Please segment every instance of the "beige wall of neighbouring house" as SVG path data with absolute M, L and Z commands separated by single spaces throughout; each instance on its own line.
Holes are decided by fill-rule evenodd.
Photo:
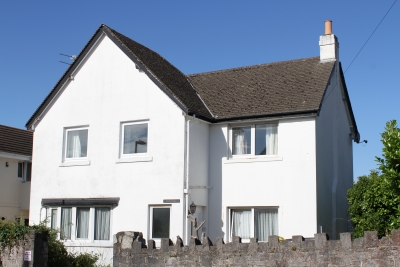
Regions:
M 8 220 L 15 220 L 15 218 L 29 219 L 29 210 L 30 188 L 30 182 L 24 182 L 20 179 L 18 179 L 18 164 L 19 160 L 15 159 L 0 157 L 0 218 L 4 217 Z

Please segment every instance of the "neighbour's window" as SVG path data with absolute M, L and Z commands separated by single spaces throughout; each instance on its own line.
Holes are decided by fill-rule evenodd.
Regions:
M 32 164 L 29 162 L 18 162 L 18 165 L 17 176 L 20 180 L 27 181 L 31 181 L 31 168 Z
M 110 238 L 110 208 L 95 208 L 95 230 L 94 239 L 97 240 L 109 240 Z
M 74 128 L 72 129 L 66 129 L 65 152 L 65 159 L 76 159 L 85 158 L 87 157 L 88 141 L 88 128 Z
M 231 132 L 231 137 L 232 139 L 231 146 L 232 156 L 245 155 L 278 155 L 278 129 L 277 124 L 255 124 L 251 125 L 236 127 L 232 127 Z
M 150 213 L 151 211 L 151 238 L 169 238 L 170 236 L 170 207 L 152 207 Z
M 122 123 L 121 152 L 121 156 L 127 156 L 135 154 L 144 153 L 148 153 L 148 122 L 132 122 L 128 123 Z
M 268 241 L 268 236 L 273 235 L 278 235 L 278 208 L 250 208 L 248 209 L 231 209 L 230 236 L 239 236 L 243 239 L 249 239 L 252 237 L 258 238 L 258 241 Z

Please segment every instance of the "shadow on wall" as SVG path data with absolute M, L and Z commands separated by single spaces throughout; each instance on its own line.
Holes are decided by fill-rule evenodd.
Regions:
M 209 192 L 209 201 L 208 206 L 209 212 L 208 235 L 213 239 L 224 236 L 223 228 L 222 213 L 222 159 L 226 156 L 228 147 L 227 146 L 227 141 L 223 131 L 226 127 L 226 125 L 212 125 L 209 132 L 210 136 L 209 159 L 209 185 L 213 187 Z

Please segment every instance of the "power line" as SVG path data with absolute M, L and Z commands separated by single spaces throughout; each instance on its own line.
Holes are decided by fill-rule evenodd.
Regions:
M 363 45 L 358 52 L 349 65 L 344 72 L 345 74 L 349 68 L 356 59 L 363 49 L 373 35 L 385 18 L 391 10 L 395 4 L 396 4 L 397 0 L 395 0 L 391 6 L 381 20 L 375 28 L 371 34 Z M 338 80 L 328 93 L 324 98 L 322 101 L 323 102 L 330 94 L 339 82 Z
M 378 24 L 366 41 L 356 55 L 344 72 L 345 74 L 348 69 L 349 69 L 352 64 L 356 59 L 365 46 L 373 35 L 385 18 L 391 10 L 397 1 L 398 0 L 395 0 L 389 9 Z

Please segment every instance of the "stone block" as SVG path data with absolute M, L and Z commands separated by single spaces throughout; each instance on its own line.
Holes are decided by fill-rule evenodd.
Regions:
M 218 250 L 222 250 L 224 244 L 225 244 L 223 239 L 222 237 L 218 237 L 216 240 L 216 245 Z
M 132 247 L 132 245 L 134 237 L 130 235 L 124 235 L 123 237 L 122 235 L 121 249 L 129 249 L 129 251 Z
M 132 253 L 135 254 L 140 254 L 142 251 L 142 242 L 135 241 L 134 243 L 133 241 Z
M 347 232 L 348 233 L 340 233 L 340 238 L 341 246 L 343 249 L 347 249 L 352 248 L 352 234 Z
M 318 249 L 324 249 L 327 245 L 327 238 L 328 240 L 326 233 L 317 233 L 319 234 L 314 234 L 315 242 L 315 248 Z
M 400 230 L 392 230 L 392 242 L 394 246 L 400 246 Z
M 258 243 L 258 238 L 250 238 L 250 244 L 257 243 Z
M 272 248 L 278 248 L 279 246 L 279 237 L 276 235 L 272 235 L 268 237 L 268 242 L 270 250 Z
M 209 238 L 205 236 L 202 238 L 202 243 L 203 247 L 205 245 L 209 246 L 213 246 L 213 244 Z
M 390 239 L 391 238 L 384 236 L 386 237 L 382 237 L 379 241 L 379 246 L 389 246 L 391 244 Z
M 168 238 L 161 238 L 161 242 L 160 251 L 163 252 L 168 252 L 169 250 L 170 243 L 170 239 Z
M 304 237 L 300 235 L 294 235 L 296 236 L 292 236 L 292 240 L 293 246 L 296 246 L 297 248 L 301 248 L 301 245 L 304 240 Z
M 361 238 L 357 238 L 353 240 L 353 243 L 352 241 L 353 248 L 360 248 L 364 246 L 364 239 L 362 236 Z
M 149 241 L 148 239 L 148 244 L 147 249 L 150 254 L 154 249 L 156 249 L 155 241 L 151 239 Z
M 364 234 L 364 243 L 366 247 L 377 247 L 379 243 L 378 235 L 377 231 L 365 231 Z

